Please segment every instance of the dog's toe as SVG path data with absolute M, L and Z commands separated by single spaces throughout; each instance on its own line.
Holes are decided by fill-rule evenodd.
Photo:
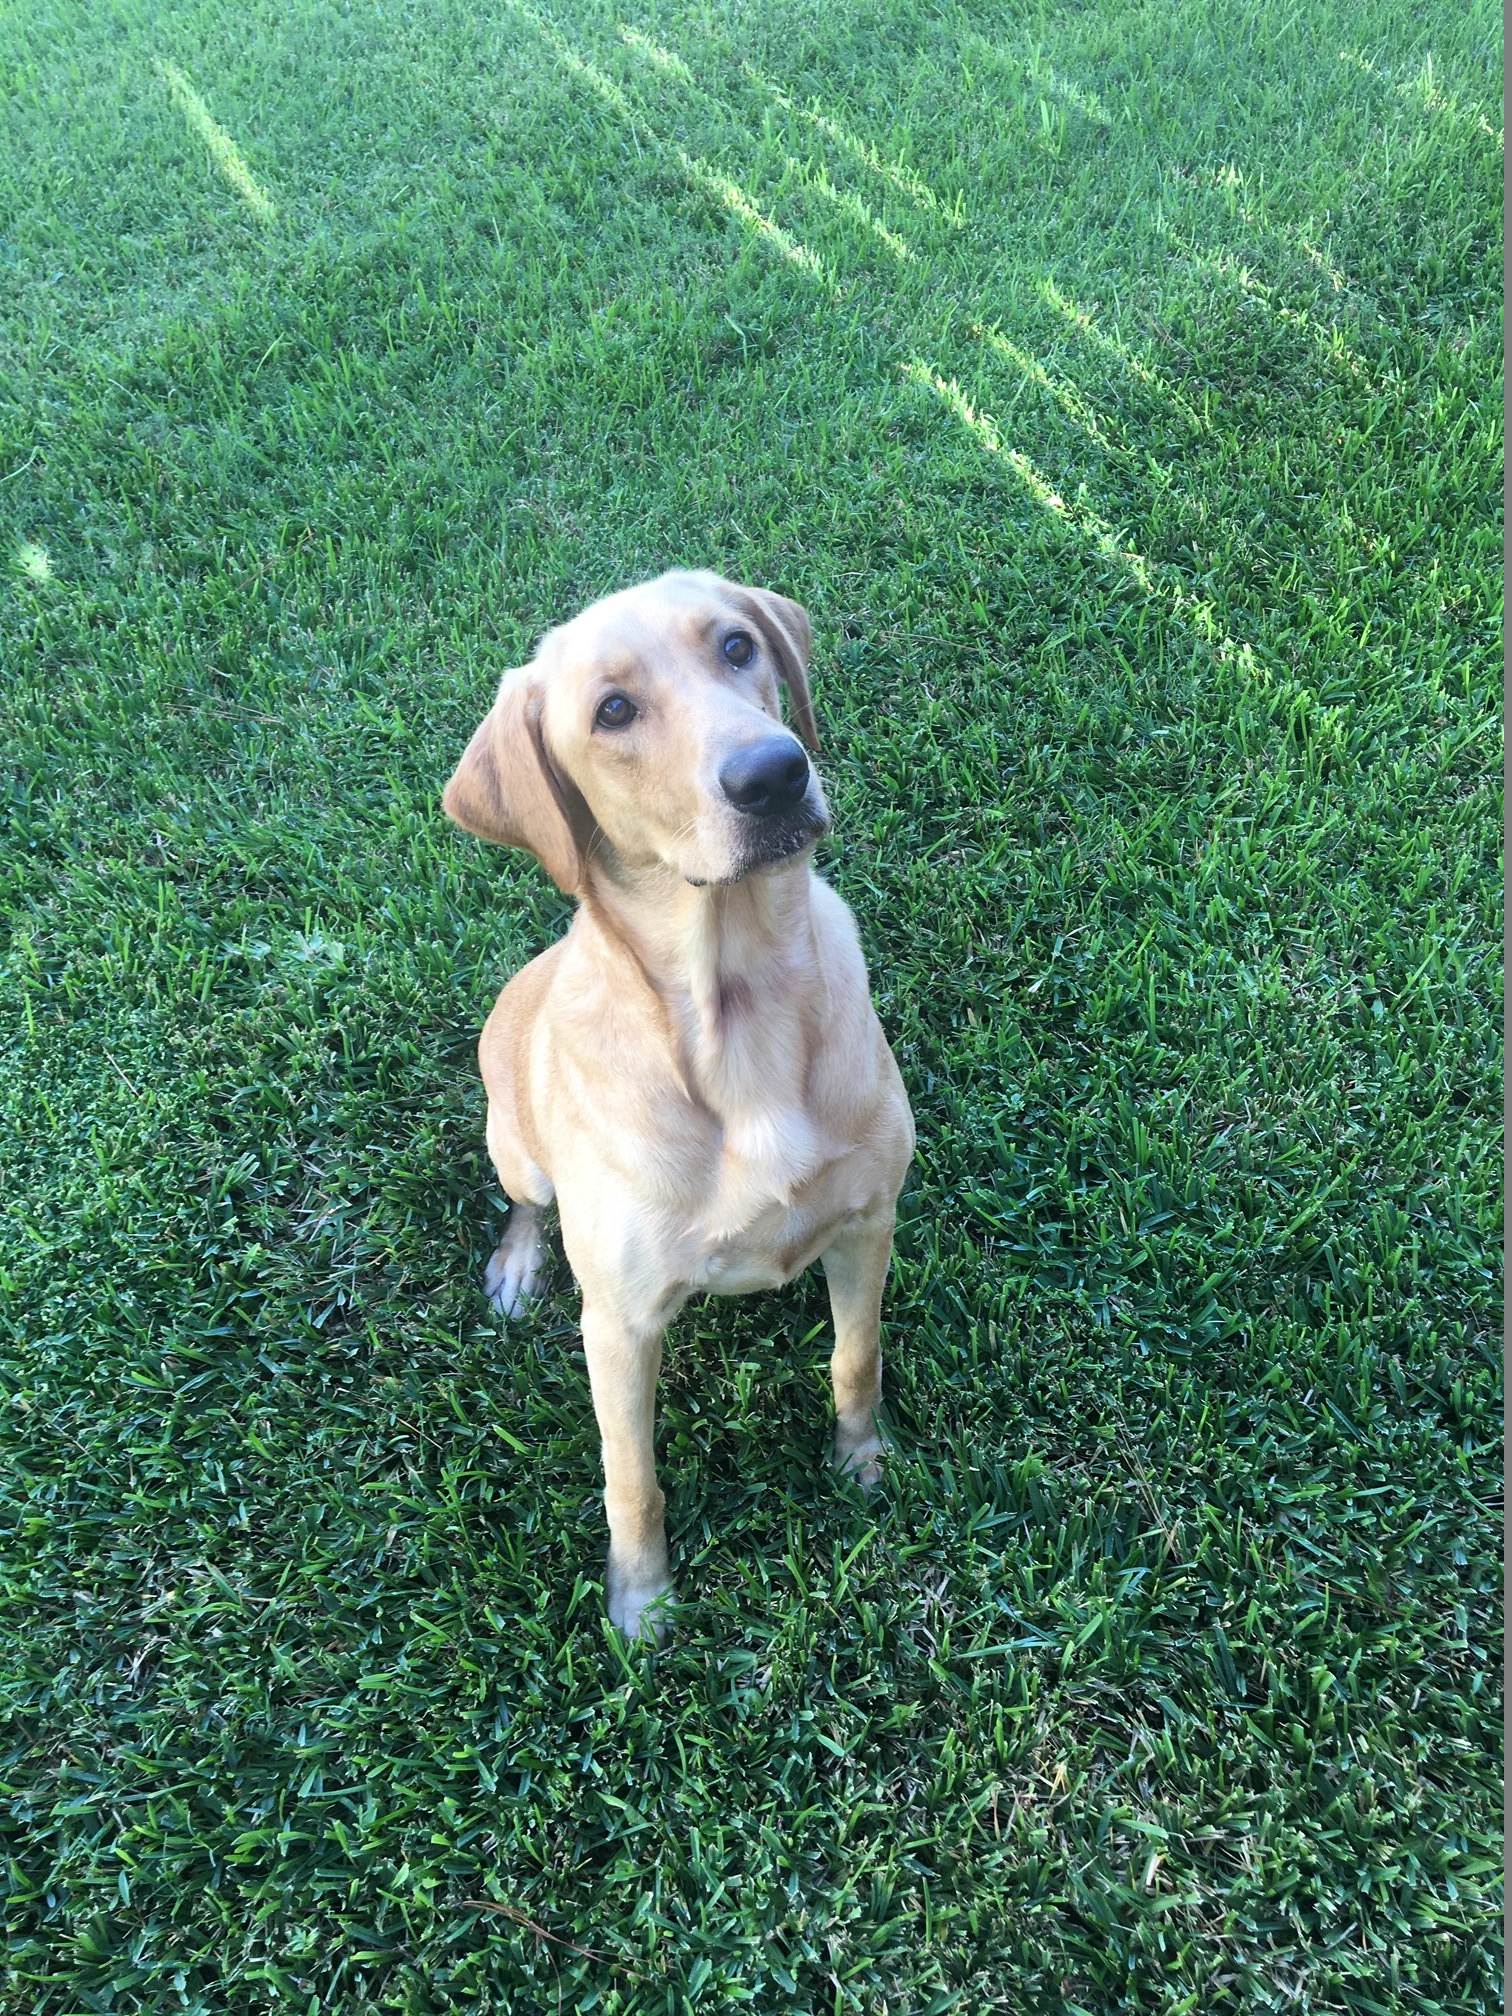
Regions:
M 502 1247 L 492 1257 L 485 1272 L 484 1281 L 485 1292 L 491 1305 L 506 1318 L 513 1318 L 522 1314 L 529 1303 L 539 1297 L 541 1267 L 524 1264 L 521 1256 L 507 1254 Z
M 834 1468 L 857 1483 L 863 1493 L 869 1495 L 881 1481 L 887 1445 L 878 1437 L 874 1435 L 855 1446 L 842 1446 L 838 1439 L 831 1459 Z
M 533 1222 L 512 1220 L 505 1236 L 491 1257 L 484 1274 L 484 1291 L 491 1305 L 508 1319 L 520 1316 L 530 1302 L 540 1297 L 546 1250 L 538 1229 Z
M 513 1246 L 505 1239 L 484 1270 L 484 1293 L 501 1316 L 522 1316 L 528 1305 L 540 1296 L 540 1277 L 544 1272 L 544 1257 L 538 1245 L 525 1247 L 519 1241 Z
M 607 1608 L 612 1622 L 626 1638 L 644 1640 L 659 1645 L 666 1643 L 670 1627 L 670 1613 L 675 1600 L 671 1584 L 645 1590 L 611 1589 Z

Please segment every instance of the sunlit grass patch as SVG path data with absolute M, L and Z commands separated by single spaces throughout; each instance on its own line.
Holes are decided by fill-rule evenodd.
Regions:
M 1210 419 L 1125 341 L 1102 326 L 1095 317 L 1073 299 L 1051 278 L 1041 282 L 1041 293 L 1046 302 L 1086 340 L 1113 358 L 1142 386 L 1158 394 L 1198 432 L 1210 432 Z
M 833 289 L 833 283 L 819 257 L 762 211 L 739 185 L 679 148 L 677 158 L 692 181 L 713 196 L 733 215 L 789 262 L 814 279 L 825 282 Z
M 154 65 L 189 126 L 205 144 L 218 171 L 259 219 L 271 222 L 277 213 L 272 200 L 252 173 L 235 141 L 215 120 L 204 100 L 178 65 L 159 58 Z
M 1493 126 L 1484 109 L 1474 102 L 1464 102 L 1457 94 L 1443 90 L 1441 79 L 1436 77 L 1432 49 L 1425 53 L 1419 66 L 1409 75 L 1395 74 L 1358 50 L 1345 48 L 1339 51 L 1339 62 L 1384 84 L 1405 101 L 1462 126 L 1488 141 L 1500 151 L 1504 151 L 1504 129 Z
M 695 82 L 692 72 L 682 58 L 643 32 L 620 23 L 619 33 L 626 46 L 643 55 L 657 67 L 686 85 L 693 86 Z
M 822 166 L 798 159 L 784 151 L 784 164 L 807 191 L 873 235 L 896 260 L 911 261 L 915 255 L 906 240 L 880 220 L 865 200 L 851 190 L 837 187 Z M 740 216 L 773 241 L 787 258 L 795 256 L 792 241 L 755 208 L 749 196 L 725 178 L 714 176 L 705 163 L 690 171 Z M 691 92 L 699 93 L 713 109 L 719 109 L 717 98 L 703 89 L 682 59 L 645 35 L 620 27 L 620 36 L 628 48 Z M 820 273 L 818 261 L 812 261 L 808 270 Z
M 740 65 L 745 76 L 776 103 L 831 141 L 835 146 L 864 164 L 871 174 L 932 213 L 941 214 L 958 228 L 964 223 L 961 197 L 947 202 L 918 175 L 900 163 L 884 159 L 875 145 L 848 129 L 842 122 L 811 103 L 801 103 L 766 77 L 746 60 Z
M 1064 499 L 1027 454 L 1004 439 L 995 418 L 977 409 L 954 380 L 946 380 L 927 364 L 914 359 L 905 369 L 907 378 L 931 391 L 964 427 L 985 453 L 1002 461 L 1037 505 L 1069 534 L 1087 541 L 1098 556 L 1117 565 L 1143 596 L 1162 598 L 1212 646 L 1221 662 L 1231 663 L 1252 676 L 1260 673 L 1252 645 L 1227 634 L 1212 601 L 1189 590 L 1167 569 L 1152 565 L 1146 556 L 1119 539 L 1112 525 L 1082 501 Z

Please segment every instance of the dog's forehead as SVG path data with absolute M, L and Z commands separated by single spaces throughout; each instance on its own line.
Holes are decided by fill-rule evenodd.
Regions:
M 606 656 L 635 655 L 658 646 L 694 644 L 717 622 L 740 614 L 729 587 L 717 575 L 674 572 L 619 592 L 592 605 L 554 633 L 573 658 L 598 659 Z

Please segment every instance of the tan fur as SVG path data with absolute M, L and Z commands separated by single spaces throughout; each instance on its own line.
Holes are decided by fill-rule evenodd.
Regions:
M 811 629 L 798 604 L 703 573 L 674 573 L 601 602 L 546 637 L 533 663 L 510 673 L 445 792 L 446 811 L 473 832 L 532 851 L 580 904 L 567 936 L 509 981 L 480 1040 L 491 1155 L 514 1209 L 485 1285 L 510 1315 L 537 1291 L 543 1260 L 541 1213 L 555 1199 L 567 1256 L 583 1292 L 583 1335 L 605 1459 L 609 1614 L 626 1633 L 659 1633 L 671 1581 L 652 1446 L 655 1386 L 665 1325 L 690 1294 L 773 1288 L 822 1259 L 834 1314 L 835 1461 L 869 1488 L 879 1471 L 880 1311 L 896 1203 L 915 1137 L 901 1080 L 871 1004 L 865 967 L 850 911 L 809 867 L 813 841 L 829 817 L 816 775 L 791 819 L 804 827 L 781 859 L 750 861 L 753 847 L 787 845 L 780 821 L 763 826 L 730 802 L 718 779 L 722 763 L 779 734 L 781 682 L 804 741 L 818 747 L 806 673 Z M 629 729 L 605 729 L 595 718 L 605 695 L 624 695 L 638 710 Z M 749 667 L 726 663 L 721 641 L 738 629 L 757 645 Z

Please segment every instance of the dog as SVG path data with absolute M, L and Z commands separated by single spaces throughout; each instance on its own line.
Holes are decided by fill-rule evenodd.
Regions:
M 512 1318 L 541 1290 L 545 1212 L 555 1201 L 565 1253 L 582 1292 L 582 1333 L 602 1449 L 609 1544 L 606 1585 L 609 1617 L 627 1637 L 662 1638 L 673 1596 L 652 1434 L 664 1329 L 690 1295 L 768 1290 L 823 1262 L 833 1315 L 834 1464 L 869 1490 L 880 1477 L 880 1313 L 899 1193 L 916 1141 L 904 1084 L 875 1013 L 853 915 L 810 866 L 830 813 L 809 753 L 819 746 L 808 681 L 811 623 L 795 601 L 705 572 L 672 572 L 604 599 L 545 636 L 532 662 L 509 672 L 444 791 L 445 813 L 483 839 L 528 850 L 578 906 L 567 934 L 508 981 L 481 1033 L 489 1153 L 512 1210 L 484 1279 L 492 1304 Z M 796 735 L 783 725 L 779 689 L 785 687 Z

